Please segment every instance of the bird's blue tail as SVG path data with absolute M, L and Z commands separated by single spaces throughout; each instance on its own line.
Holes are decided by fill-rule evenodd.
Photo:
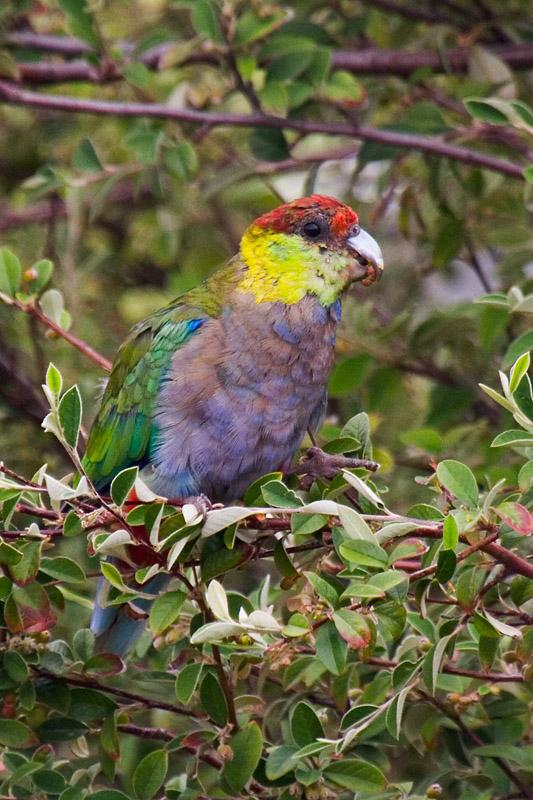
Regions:
M 126 655 L 133 647 L 145 628 L 147 619 L 135 615 L 136 608 L 143 612 L 149 612 L 154 600 L 142 598 L 134 600 L 134 609 L 127 604 L 119 606 L 106 606 L 105 604 L 110 586 L 105 578 L 99 577 L 94 607 L 90 624 L 91 631 L 95 634 L 97 652 L 113 653 L 121 657 Z M 157 594 L 164 590 L 169 581 L 171 576 L 163 573 L 159 573 L 141 587 L 143 592 L 151 594 Z

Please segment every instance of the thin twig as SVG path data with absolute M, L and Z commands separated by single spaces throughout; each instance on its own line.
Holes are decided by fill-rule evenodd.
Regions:
M 490 672 L 482 672 L 445 664 L 442 668 L 443 672 L 462 676 L 486 682 L 520 682 L 524 681 L 524 677 L 519 673 L 513 674 Z M 388 659 L 372 657 L 363 662 L 389 669 L 394 669 L 400 662 Z
M 35 303 L 24 303 L 16 299 L 0 293 L 0 300 L 8 305 L 12 306 L 34 318 L 61 337 L 95 363 L 105 371 L 110 372 L 112 367 L 112 363 L 84 341 L 64 329 L 54 321 L 43 313 Z
M 144 705 L 149 708 L 155 709 L 159 709 L 186 716 L 201 719 L 207 719 L 207 715 L 189 708 L 151 698 L 147 698 L 142 695 L 115 687 L 105 685 L 95 680 L 88 678 L 79 678 L 64 674 L 59 677 L 40 668 L 34 667 L 34 671 L 41 677 L 62 681 L 70 685 L 93 689 Z

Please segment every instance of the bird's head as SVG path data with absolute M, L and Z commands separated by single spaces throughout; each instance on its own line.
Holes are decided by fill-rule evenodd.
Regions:
M 246 231 L 241 242 L 241 252 L 245 265 L 245 271 L 239 289 L 253 293 L 258 302 L 270 301 L 297 302 L 307 294 L 315 294 L 325 306 L 333 302 L 353 283 L 359 280 L 365 287 L 379 279 L 383 268 L 383 258 L 378 244 L 370 235 L 360 228 L 357 215 L 351 208 L 335 199 L 319 195 L 312 195 L 283 205 L 257 218 Z

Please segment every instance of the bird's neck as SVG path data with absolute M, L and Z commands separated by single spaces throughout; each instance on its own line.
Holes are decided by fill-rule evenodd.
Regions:
M 277 232 L 267 232 L 263 229 L 252 225 L 245 233 L 241 242 L 241 253 L 244 269 L 236 289 L 253 295 L 256 302 L 279 302 L 290 305 L 300 302 L 306 295 L 315 295 L 321 304 L 326 307 L 337 301 L 343 287 L 339 283 L 339 271 L 344 268 L 343 257 L 338 254 L 328 253 L 306 243 L 301 237 Z

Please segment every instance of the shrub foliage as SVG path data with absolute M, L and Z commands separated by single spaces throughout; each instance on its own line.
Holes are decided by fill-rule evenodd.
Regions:
M 531 62 L 531 22 L 522 2 L 508 2 L 504 19 L 496 1 L 404 4 L 400 0 L 272 3 L 204 0 L 34 2 L 4 2 L 0 77 L 3 212 L 0 218 L 0 422 L 3 430 L 0 469 L 0 797 L 72 800 L 195 800 L 244 797 L 314 800 L 450 798 L 484 800 L 533 797 L 530 717 L 533 638 L 532 609 L 533 398 L 529 373 L 533 303 L 529 222 L 532 110 L 523 100 Z M 355 204 L 366 226 L 384 243 L 386 273 L 381 286 L 346 299 L 337 365 L 330 381 L 330 410 L 316 447 L 310 447 L 290 474 L 266 474 L 234 506 L 175 505 L 150 493 L 134 467 L 119 473 L 106 496 L 97 493 L 80 466 L 86 428 L 94 413 L 95 386 L 130 323 L 198 281 L 238 246 L 239 233 L 253 216 L 280 201 L 314 190 L 341 196 Z M 146 630 L 127 659 L 96 651 L 88 625 L 97 579 L 102 573 L 112 586 L 109 603 L 135 605 L 148 593 L 131 588 L 132 576 L 142 586 L 161 570 L 173 578 L 146 615 Z M 148 531 L 154 562 L 137 570 L 127 555 L 140 545 L 140 530 Z

